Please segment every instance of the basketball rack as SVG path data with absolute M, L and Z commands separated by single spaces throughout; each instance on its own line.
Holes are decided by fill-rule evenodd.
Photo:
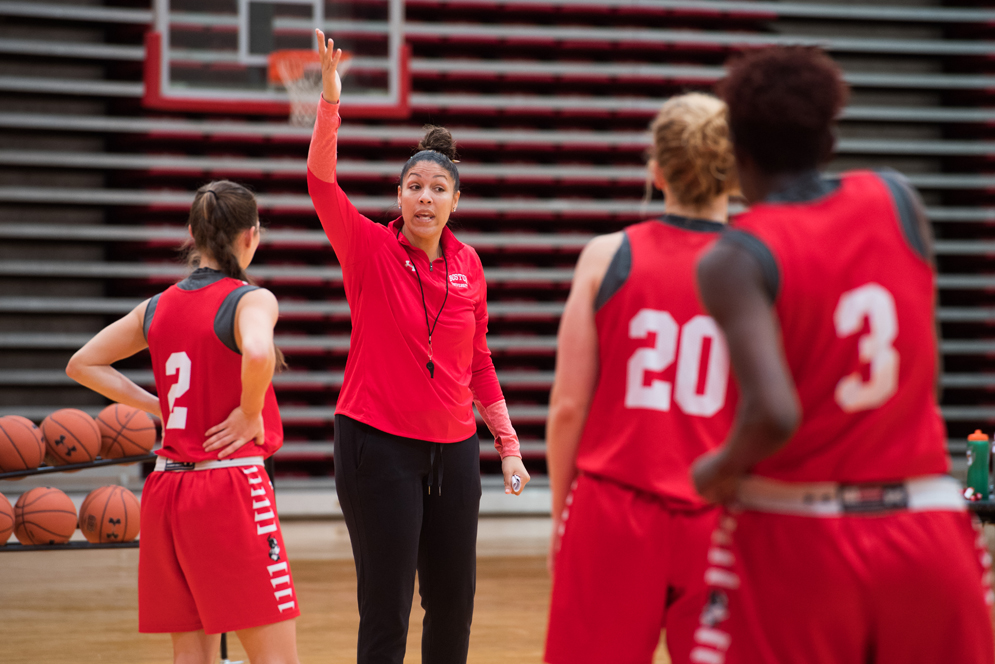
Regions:
M 17 479 L 30 476 L 72 471 L 106 466 L 144 462 L 153 462 L 158 458 L 156 454 L 151 454 L 110 459 L 101 459 L 97 461 L 56 466 L 43 466 L 36 469 L 0 473 L 0 480 Z
M 111 459 L 102 459 L 90 462 L 57 466 L 45 466 L 35 469 L 0 473 L 0 480 L 7 480 L 20 479 L 25 477 L 116 465 L 143 462 L 151 462 L 157 460 L 157 454 L 148 454 Z M 0 547 L 0 553 L 11 552 L 113 549 L 138 548 L 140 540 L 136 539 L 130 542 L 112 543 L 70 542 L 63 544 L 35 545 L 24 545 L 17 543 L 8 543 Z
M 24 477 L 116 465 L 155 461 L 159 456 L 151 453 L 146 455 L 131 456 L 114 459 L 102 459 L 91 462 L 58 466 L 46 466 L 35 469 L 0 473 L 0 480 L 20 479 Z M 0 547 L 0 553 L 9 552 L 84 550 L 117 549 L 133 549 L 139 547 L 139 537 L 130 542 L 112 543 L 70 542 L 65 544 L 49 545 L 24 545 L 17 543 L 9 543 Z M 232 662 L 228 657 L 227 633 L 221 633 L 220 650 L 221 664 L 244 664 L 241 662 Z M 265 460 L 265 467 L 272 483 L 274 473 L 272 457 Z

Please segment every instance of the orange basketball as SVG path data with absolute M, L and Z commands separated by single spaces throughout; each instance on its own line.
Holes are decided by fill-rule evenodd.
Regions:
M 5 545 L 14 529 L 14 512 L 13 508 L 6 497 L 0 494 L 0 545 Z
M 0 472 L 12 472 L 22 470 L 36 469 L 41 463 L 45 454 L 45 445 L 41 431 L 35 424 L 26 418 L 14 415 L 0 417 Z
M 54 465 L 62 465 L 91 462 L 96 460 L 100 450 L 101 442 L 100 430 L 92 417 L 78 409 L 66 408 L 54 412 L 43 420 L 41 428 L 46 444 L 47 453 L 46 458 Z
M 68 542 L 76 529 L 77 521 L 76 509 L 71 499 L 61 490 L 51 487 L 37 487 L 26 492 L 19 497 L 14 507 L 14 534 L 23 545 L 60 544 Z
M 92 491 L 84 501 L 79 513 L 79 528 L 90 543 L 109 543 L 128 542 L 133 540 L 138 536 L 140 525 L 140 503 L 133 493 L 121 486 L 105 486 Z
M 157 439 L 156 427 L 152 417 L 145 412 L 133 407 L 121 404 L 112 404 L 103 410 L 96 419 L 102 438 L 100 457 L 107 459 L 113 459 L 147 454 L 151 451 Z

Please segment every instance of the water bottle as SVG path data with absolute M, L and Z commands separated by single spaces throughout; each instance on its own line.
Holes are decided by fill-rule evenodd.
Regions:
M 989 475 L 989 467 L 991 450 L 988 435 L 978 430 L 968 436 L 967 453 L 968 470 L 967 475 L 967 485 L 979 499 L 986 500 L 990 498 Z

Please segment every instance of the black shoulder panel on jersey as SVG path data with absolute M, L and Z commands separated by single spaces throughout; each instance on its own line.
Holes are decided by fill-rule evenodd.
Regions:
M 765 288 L 772 303 L 776 301 L 780 286 L 780 280 L 779 269 L 772 253 L 767 245 L 758 237 L 748 232 L 737 229 L 730 229 L 720 236 L 719 242 L 726 242 L 731 243 L 743 249 L 755 258 L 761 267 Z
M 235 332 L 235 317 L 238 304 L 244 295 L 260 287 L 252 285 L 244 285 L 237 288 L 227 295 L 218 309 L 214 323 L 214 331 L 219 340 L 233 351 L 240 354 L 240 350 L 237 346 Z
M 158 293 L 150 299 L 144 314 L 143 327 L 143 332 L 146 342 L 148 339 L 148 335 L 153 319 L 157 305 L 158 300 L 162 293 Z
M 723 232 L 726 228 L 726 224 L 712 220 L 693 218 L 666 213 L 656 221 L 685 230 L 694 232 L 715 233 Z
M 924 260 L 931 261 L 930 250 L 930 243 L 925 235 L 929 228 L 922 202 L 911 185 L 903 175 L 896 171 L 890 170 L 876 171 L 888 188 L 894 201 L 902 229 L 907 241 L 914 251 L 921 256 Z
M 611 261 L 603 278 L 594 302 L 594 309 L 596 313 L 626 282 L 631 272 L 632 262 L 631 245 L 627 234 L 623 232 L 622 241 Z
M 826 178 L 816 171 L 812 170 L 800 174 L 788 182 L 780 189 L 771 193 L 764 199 L 764 203 L 779 204 L 801 204 L 815 201 L 835 192 L 842 185 L 838 178 Z
M 219 271 L 208 268 L 198 268 L 186 278 L 176 285 L 182 290 L 189 291 L 197 290 L 217 282 L 225 278 L 225 274 Z

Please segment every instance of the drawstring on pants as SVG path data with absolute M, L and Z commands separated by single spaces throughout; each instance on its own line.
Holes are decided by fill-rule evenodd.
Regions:
M 441 496 L 441 492 L 444 466 L 443 457 L 443 453 L 444 443 L 433 443 L 430 447 L 430 454 L 431 474 L 428 484 L 428 494 L 431 495 L 432 491 L 432 486 L 436 485 L 436 493 Z

